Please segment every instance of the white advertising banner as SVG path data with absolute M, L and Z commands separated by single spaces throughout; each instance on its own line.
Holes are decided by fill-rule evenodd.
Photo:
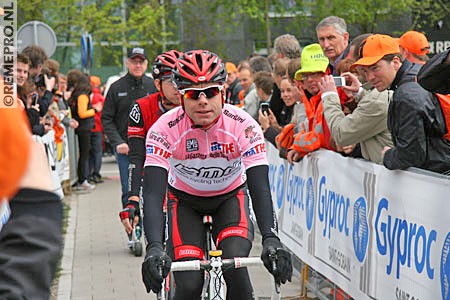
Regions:
M 34 136 L 36 141 L 40 142 L 40 143 L 44 144 L 48 160 L 49 167 L 51 171 L 52 180 L 53 186 L 53 192 L 55 193 L 62 199 L 64 198 L 64 194 L 62 188 L 58 170 L 56 166 L 58 158 L 57 147 L 54 136 L 54 132 L 55 131 L 51 130 L 41 137 Z
M 390 171 L 380 165 L 345 157 L 330 151 L 321 150 L 308 155 L 299 163 L 290 165 L 278 156 L 278 150 L 271 145 L 266 145 L 270 164 L 269 174 L 274 205 L 278 211 L 281 241 L 303 261 L 335 283 L 356 299 L 433 300 L 437 299 L 450 300 L 450 260 L 446 259 L 450 251 L 450 212 L 448 203 L 450 199 L 450 180 L 406 171 Z

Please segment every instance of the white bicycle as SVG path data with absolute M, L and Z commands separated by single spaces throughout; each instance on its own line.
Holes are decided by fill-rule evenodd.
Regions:
M 211 250 L 214 246 L 211 239 L 212 231 L 212 218 L 206 215 L 203 220 L 206 227 L 206 236 L 208 252 L 208 258 L 205 260 L 195 260 L 172 262 L 170 272 L 163 283 L 162 290 L 157 295 L 157 300 L 171 300 L 174 296 L 176 287 L 173 281 L 173 272 L 188 271 L 205 271 L 204 282 L 201 296 L 201 300 L 222 300 L 226 299 L 225 292 L 225 282 L 222 271 L 231 268 L 239 268 L 257 266 L 264 266 L 260 257 L 238 257 L 227 259 L 221 259 L 222 250 Z M 271 300 L 280 300 L 280 285 L 274 279 Z M 275 270 L 276 267 L 276 252 L 270 255 Z

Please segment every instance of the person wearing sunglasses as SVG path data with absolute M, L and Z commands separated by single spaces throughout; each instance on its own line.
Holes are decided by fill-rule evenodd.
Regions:
M 148 243 L 142 269 L 143 280 L 148 292 L 152 291 L 156 293 L 161 290 L 161 283 L 170 270 L 171 261 L 203 259 L 205 246 L 203 216 L 207 214 L 213 216 L 214 222 L 213 234 L 217 247 L 223 251 L 223 258 L 249 255 L 254 233 L 253 224 L 250 218 L 248 188 L 263 242 L 262 260 L 277 282 L 282 283 L 291 280 L 292 272 L 291 256 L 283 247 L 277 235 L 277 223 L 273 209 L 268 177 L 268 165 L 263 134 L 259 125 L 250 115 L 236 107 L 225 103 L 226 94 L 224 87 L 227 76 L 225 65 L 216 54 L 205 50 L 193 50 L 183 54 L 177 61 L 172 72 L 172 78 L 180 94 L 181 105 L 160 117 L 147 133 L 143 189 L 144 207 L 144 229 Z M 227 286 L 227 299 L 253 299 L 253 290 L 246 268 L 223 271 Z M 201 272 L 177 272 L 174 276 L 176 287 L 175 299 L 199 299 L 204 284 Z M 167 196 L 167 240 L 163 241 L 164 225 L 163 203 Z M 273 270 L 269 258 L 270 250 L 278 251 L 277 269 Z
M 130 111 L 128 125 L 129 157 L 130 165 L 128 175 L 129 188 L 128 191 L 128 201 L 119 215 L 130 240 L 131 238 L 132 225 L 129 220 L 131 211 L 133 212 L 134 226 L 138 224 L 140 217 L 139 197 L 141 188 L 141 182 L 143 171 L 145 156 L 145 141 L 147 133 L 151 126 L 166 112 L 178 106 L 180 102 L 179 94 L 172 81 L 172 70 L 177 59 L 181 56 L 182 52 L 175 50 L 170 50 L 159 55 L 155 58 L 152 64 L 152 75 L 158 92 L 137 100 Z

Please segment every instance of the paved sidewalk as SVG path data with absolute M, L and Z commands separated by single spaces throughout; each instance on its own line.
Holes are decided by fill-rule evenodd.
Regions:
M 127 240 L 126 235 L 119 220 L 118 213 L 120 209 L 120 185 L 118 171 L 114 158 L 110 157 L 104 159 L 101 174 L 107 178 L 104 183 L 98 184 L 96 189 L 88 194 L 73 194 L 68 201 L 70 206 L 69 218 L 61 267 L 62 268 L 58 287 L 57 300 L 142 300 L 156 299 L 155 294 L 147 294 L 141 279 L 141 265 L 143 257 L 134 257 L 126 246 Z M 271 291 L 271 278 L 264 267 L 249 268 L 255 291 L 256 299 L 270 299 Z M 298 277 L 294 277 L 293 282 L 282 287 L 282 299 L 296 299 L 300 293 L 300 282 Z M 254 244 L 252 255 L 260 255 L 261 249 L 260 243 L 258 239 Z

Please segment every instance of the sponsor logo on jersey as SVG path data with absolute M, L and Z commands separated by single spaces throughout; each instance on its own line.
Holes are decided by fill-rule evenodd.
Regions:
M 138 104 L 134 104 L 130 112 L 129 116 L 132 121 L 136 123 L 140 123 L 139 122 L 141 118 L 141 112 Z
M 171 153 L 157 146 L 153 145 L 147 145 L 146 150 L 146 154 L 149 155 L 155 155 L 160 156 L 167 159 L 171 157 Z
M 145 132 L 143 128 L 134 126 L 129 126 L 128 129 L 128 135 L 130 139 L 132 137 L 143 138 L 141 139 L 145 138 Z
M 183 249 L 179 251 L 179 256 L 192 256 L 196 257 L 200 255 L 200 251 L 199 250 L 191 249 Z
M 205 159 L 209 156 L 208 155 L 201 153 L 190 153 L 185 155 L 185 159 Z
M 180 115 L 176 118 L 177 119 L 172 120 L 167 123 L 170 129 L 171 128 L 175 126 L 183 119 L 184 119 L 185 115 L 185 113 L 184 113 Z
M 212 179 L 224 177 L 229 176 L 241 170 L 241 161 L 237 161 L 231 166 L 225 168 L 215 167 L 200 167 L 202 168 L 189 167 L 182 164 L 176 164 L 175 169 L 182 175 L 189 176 L 193 176 L 203 178 Z
M 187 139 L 186 142 L 186 152 L 192 152 L 197 151 L 199 150 L 199 146 L 198 141 L 197 139 Z
M 255 146 L 251 148 L 243 154 L 243 157 L 246 157 L 258 154 L 264 152 L 266 152 L 265 145 L 264 143 L 260 143 L 262 144 L 255 145 Z
M 148 138 L 160 143 L 167 149 L 169 149 L 171 145 L 167 140 L 168 135 L 160 132 L 157 132 L 151 131 L 148 136 Z
M 250 143 L 253 143 L 257 141 L 262 140 L 262 137 L 254 130 L 256 126 L 252 125 L 248 127 L 247 127 L 244 132 L 245 132 L 245 138 L 250 139 Z
M 242 123 L 246 120 L 240 116 L 236 114 L 231 113 L 228 109 L 225 109 L 223 113 L 226 116 L 232 119 L 241 123 Z
M 119 92 L 118 95 L 118 97 L 126 97 L 128 95 L 127 92 Z
M 210 143 L 210 151 L 213 152 L 219 151 L 220 152 L 226 154 L 234 153 L 235 151 L 234 144 L 232 143 L 223 143 L 214 141 Z

